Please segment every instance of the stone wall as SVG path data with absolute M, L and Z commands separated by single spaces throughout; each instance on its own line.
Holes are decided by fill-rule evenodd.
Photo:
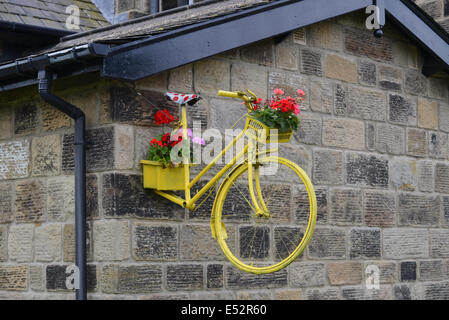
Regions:
M 449 299 L 449 152 L 447 140 L 449 129 L 449 108 L 448 81 L 421 75 L 422 52 L 389 24 L 385 27 L 385 37 L 376 40 L 364 27 L 365 15 L 361 12 L 316 24 L 283 37 L 265 41 L 191 64 L 133 83 L 125 83 L 102 80 L 96 74 L 56 82 L 54 91 L 68 101 L 82 108 L 87 116 L 88 257 L 89 299 L 256 299 Z M 187 111 L 192 119 L 201 120 L 204 128 L 228 128 L 244 114 L 245 108 L 238 102 L 216 96 L 217 89 L 236 90 L 247 88 L 265 98 L 276 87 L 292 93 L 300 87 L 307 93 L 301 116 L 301 127 L 288 146 L 283 146 L 290 159 L 300 164 L 309 174 L 317 191 L 319 208 L 317 228 L 310 244 L 300 259 L 278 273 L 258 276 L 240 272 L 225 260 L 216 241 L 211 238 L 209 223 L 211 201 L 206 202 L 198 211 L 189 212 L 142 188 L 138 162 L 145 158 L 149 140 L 162 130 L 154 125 L 153 116 L 158 105 L 176 111 L 175 106 L 164 101 L 164 91 L 200 92 L 204 99 Z M 65 289 L 65 268 L 74 262 L 73 121 L 39 99 L 36 86 L 0 94 L 0 298 L 73 299 L 75 294 Z M 368 290 L 365 285 L 366 267 L 376 265 L 380 271 L 380 290 Z
M 412 0 L 420 7 L 435 20 L 449 33 L 449 0 Z

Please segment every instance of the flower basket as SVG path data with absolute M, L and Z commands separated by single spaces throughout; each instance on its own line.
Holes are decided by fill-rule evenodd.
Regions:
M 276 133 L 276 128 L 271 128 L 254 118 L 249 115 L 246 120 L 245 129 L 245 134 L 249 137 L 255 139 L 259 142 L 264 143 L 269 143 L 274 142 L 281 143 L 285 143 L 289 142 L 292 136 L 293 132 L 294 131 L 290 130 L 285 132 L 281 132 L 278 128 Z
M 176 167 L 164 167 L 162 163 L 154 161 L 145 160 L 141 160 L 141 164 L 143 176 L 143 184 L 144 188 L 147 188 L 159 190 L 185 190 L 184 179 L 184 166 L 185 165 L 181 164 Z

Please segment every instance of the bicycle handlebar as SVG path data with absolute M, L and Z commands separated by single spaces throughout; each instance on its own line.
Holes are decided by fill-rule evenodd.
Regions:
M 253 97 L 249 97 L 245 92 L 241 91 L 237 91 L 233 92 L 229 91 L 219 90 L 218 93 L 219 96 L 223 96 L 232 98 L 236 99 L 240 99 L 244 101 L 246 106 L 249 110 L 252 110 L 251 102 L 256 101 L 257 99 L 256 95 L 252 92 L 249 90 L 246 91 Z

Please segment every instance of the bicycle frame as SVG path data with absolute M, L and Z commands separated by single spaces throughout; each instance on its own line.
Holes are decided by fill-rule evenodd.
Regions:
M 194 179 L 190 181 L 190 165 L 184 165 L 184 182 L 185 198 L 182 198 L 172 193 L 158 190 L 154 190 L 157 194 L 183 207 L 193 210 L 195 207 L 195 203 L 213 186 L 218 182 L 218 180 L 236 164 L 238 160 L 245 156 L 250 151 L 256 149 L 256 153 L 252 152 L 249 158 L 251 160 L 260 153 L 257 152 L 257 147 L 254 146 L 254 142 L 250 139 L 243 149 L 227 164 L 203 187 L 192 197 L 190 192 L 192 187 L 228 152 L 245 134 L 245 130 L 244 130 L 236 136 L 231 143 L 230 143 L 197 175 Z M 187 124 L 186 105 L 181 105 L 181 116 L 180 127 L 182 127 L 183 140 L 188 138 L 187 129 Z M 250 182 L 250 195 L 257 210 L 261 210 L 257 203 L 252 184 Z M 258 177 L 256 177 L 256 189 L 260 200 L 261 198 L 261 193 L 258 181 Z M 275 152 L 278 149 L 272 149 L 262 152 L 267 153 Z M 252 174 L 253 170 L 249 169 L 249 177 L 252 181 Z M 250 169 L 252 167 L 251 163 L 254 161 L 249 161 L 250 165 Z M 262 199 L 261 203 L 264 208 L 265 206 Z

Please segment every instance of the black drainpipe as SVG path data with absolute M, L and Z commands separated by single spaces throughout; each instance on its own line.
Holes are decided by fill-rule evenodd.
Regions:
M 87 300 L 86 261 L 86 183 L 85 152 L 85 114 L 78 108 L 51 93 L 51 87 L 52 73 L 46 69 L 38 71 L 38 76 L 39 84 L 38 88 L 41 98 L 48 103 L 75 120 L 74 144 L 75 154 L 75 222 L 76 262 L 79 272 L 79 289 L 76 290 L 76 300 Z

